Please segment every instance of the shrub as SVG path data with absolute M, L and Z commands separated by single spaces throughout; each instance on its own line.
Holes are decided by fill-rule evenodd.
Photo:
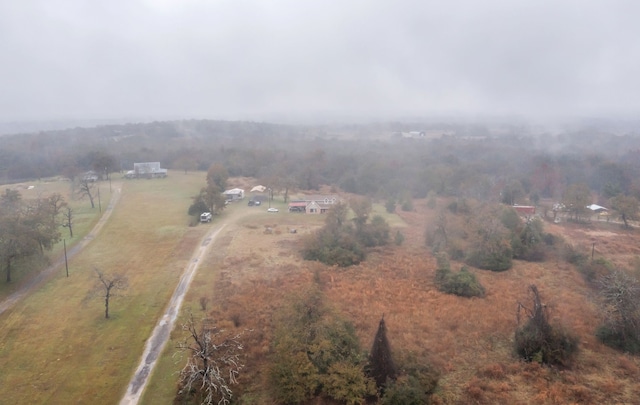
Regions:
M 605 304 L 605 321 L 596 332 L 596 336 L 605 344 L 616 349 L 636 354 L 640 353 L 640 282 L 622 271 L 617 270 L 599 280 L 600 294 Z
M 439 374 L 433 367 L 429 366 L 427 360 L 412 353 L 402 353 L 399 357 L 399 369 L 402 370 L 397 379 L 389 382 L 386 386 L 380 402 L 384 405 L 401 405 L 428 404 L 430 401 L 430 397 L 436 389 L 439 378 Z
M 395 199 L 390 197 L 386 202 L 385 204 L 385 208 L 388 214 L 389 213 L 394 213 L 396 208 L 396 203 Z
M 595 282 L 597 280 L 610 274 L 613 268 L 613 266 L 610 262 L 603 258 L 598 258 L 592 261 L 586 260 L 580 263 L 577 267 L 579 272 L 581 273 L 585 280 L 591 283 Z
M 382 405 L 420 405 L 427 404 L 429 399 L 429 394 L 425 392 L 419 381 L 415 377 L 409 376 L 404 376 L 389 384 L 386 388 L 385 392 L 380 401 Z
M 438 284 L 438 288 L 443 292 L 464 297 L 482 297 L 485 293 L 485 289 L 477 280 L 474 274 L 470 272 L 466 266 L 463 266 L 459 272 L 455 273 L 449 273 L 442 282 Z
M 327 229 L 322 229 L 304 241 L 302 253 L 305 260 L 315 260 L 330 265 L 337 265 L 341 267 L 347 267 L 359 263 L 365 259 L 366 255 L 364 249 L 354 236 L 348 233 L 336 234 Z
M 387 245 L 390 239 L 390 228 L 387 222 L 381 216 L 377 215 L 372 218 L 371 223 L 366 223 L 361 226 L 357 235 L 358 241 L 367 247 L 371 247 Z
M 510 269 L 512 266 L 512 251 L 510 246 L 504 245 L 498 250 L 493 251 L 489 250 L 483 250 L 479 249 L 475 250 L 468 255 L 466 259 L 467 264 L 482 269 L 497 271 L 504 271 Z
M 449 260 L 444 253 L 437 254 L 437 266 L 435 282 L 439 290 L 446 293 L 466 297 L 471 297 L 475 296 L 480 297 L 484 296 L 485 290 L 483 286 L 478 282 L 474 274 L 469 272 L 468 268 L 463 266 L 458 273 L 451 272 Z
M 569 263 L 576 265 L 581 265 L 585 263 L 588 259 L 587 255 L 584 254 L 577 251 L 574 246 L 569 243 L 564 243 L 562 251 L 562 255 L 563 259 Z
M 364 398 L 375 395 L 376 391 L 376 387 L 374 381 L 365 375 L 361 365 L 345 362 L 336 362 L 331 365 L 323 381 L 323 393 L 328 396 L 338 401 L 340 401 L 348 405 L 357 405 L 362 403 Z
M 550 325 L 546 308 L 542 303 L 537 289 L 535 285 L 531 285 L 530 289 L 533 295 L 533 305 L 532 309 L 528 309 L 519 302 L 518 319 L 520 316 L 520 310 L 524 310 L 528 317 L 527 322 L 516 330 L 515 335 L 515 348 L 518 355 L 526 361 L 532 361 L 544 364 L 560 366 L 569 366 L 577 353 L 578 345 L 578 339 L 563 328 Z
M 513 208 L 509 207 L 505 207 L 502 211 L 500 216 L 501 222 L 507 229 L 514 233 L 518 233 L 522 227 L 522 222 L 519 215 Z
M 577 351 L 578 345 L 578 339 L 574 336 L 562 328 L 558 327 L 549 327 L 549 329 L 541 329 L 532 319 L 526 324 L 517 330 L 515 337 L 516 350 L 520 357 L 527 361 L 533 361 L 544 364 L 562 366 L 569 366 L 573 360 Z
M 190 205 L 188 211 L 188 215 L 193 216 L 199 216 L 201 213 L 209 211 L 209 209 L 206 204 L 202 199 L 198 198 L 194 199 L 194 203 Z
M 559 238 L 554 235 L 550 233 L 545 233 L 543 236 L 543 240 L 546 245 L 549 246 L 554 246 Z
M 544 261 L 546 255 L 544 239 L 543 224 L 541 220 L 536 218 L 528 220 L 520 232 L 512 238 L 513 257 L 524 260 L 537 262 Z
M 396 233 L 394 240 L 395 244 L 398 246 L 402 245 L 405 239 L 404 235 L 398 230 Z
M 604 344 L 614 349 L 633 354 L 640 354 L 640 336 L 613 329 L 611 325 L 604 324 L 598 327 L 596 331 L 596 337 Z

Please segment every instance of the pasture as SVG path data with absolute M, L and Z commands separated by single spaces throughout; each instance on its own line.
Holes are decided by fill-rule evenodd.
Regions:
M 3 366 L 0 375 L 0 396 L 5 403 L 59 404 L 78 403 L 118 403 L 137 364 L 145 341 L 160 315 L 196 245 L 206 230 L 205 226 L 189 227 L 187 211 L 192 199 L 204 182 L 204 173 L 177 174 L 164 179 L 131 181 L 123 181 L 120 201 L 98 237 L 70 262 L 69 279 L 64 274 L 64 267 L 46 284 L 0 316 L 0 362 Z M 110 308 L 112 319 L 104 319 L 104 302 L 99 298 L 86 298 L 96 281 L 94 267 L 107 274 L 122 273 L 128 277 L 129 287 L 124 296 L 112 298 Z M 97 216 L 83 219 L 79 211 L 77 234 L 82 235 L 96 222 Z M 77 203 L 88 205 L 88 201 Z

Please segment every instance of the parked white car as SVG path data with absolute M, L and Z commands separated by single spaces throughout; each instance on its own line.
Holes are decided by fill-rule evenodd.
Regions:
M 279 209 L 275 208 L 271 207 L 273 208 L 269 208 L 268 207 L 267 212 L 271 212 L 275 213 L 279 211 L 277 210 Z
M 211 222 L 212 216 L 211 212 L 205 212 L 201 214 L 200 218 L 200 222 L 202 223 L 206 223 Z

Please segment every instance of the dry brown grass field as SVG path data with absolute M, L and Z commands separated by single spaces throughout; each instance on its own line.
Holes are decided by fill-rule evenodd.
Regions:
M 595 294 L 573 266 L 555 259 L 542 263 L 515 262 L 513 269 L 500 273 L 472 269 L 487 290 L 486 298 L 468 299 L 440 293 L 434 285 L 435 260 L 424 246 L 424 232 L 435 211 L 426 207 L 425 201 L 416 201 L 414 212 L 396 212 L 403 220 L 394 219 L 407 239 L 401 247 L 391 246 L 375 250 L 363 264 L 344 269 L 301 260 L 298 250 L 301 237 L 322 224 L 322 218 L 285 213 L 254 215 L 228 227 L 200 271 L 186 300 L 184 313 L 191 311 L 197 317 L 210 317 L 229 330 L 251 329 L 246 345 L 247 365 L 237 391 L 244 403 L 269 404 L 266 379 L 273 313 L 285 304 L 286 297 L 319 280 L 331 303 L 354 323 L 364 349 L 371 345 L 380 317 L 384 314 L 393 350 L 426 355 L 442 375 L 434 402 L 443 404 L 635 404 L 640 396 L 640 362 L 638 358 L 621 354 L 600 344 L 593 334 L 601 319 Z M 561 323 L 580 337 L 580 351 L 574 367 L 563 370 L 519 361 L 513 351 L 513 339 L 517 321 L 517 302 L 529 303 L 527 289 L 530 284 L 537 284 L 554 322 Z M 590 254 L 593 241 L 597 240 L 595 254 L 627 265 L 637 260 L 640 231 L 622 231 L 618 225 L 594 223 L 589 225 L 547 224 L 547 230 L 563 236 L 586 254 Z M 176 374 L 185 360 L 175 355 L 175 343 L 185 335 L 176 330 L 143 400 L 145 404 L 170 403 L 176 382 Z M 201 296 L 211 300 L 204 312 L 198 303 Z M 295 234 L 287 232 L 292 226 L 299 231 Z

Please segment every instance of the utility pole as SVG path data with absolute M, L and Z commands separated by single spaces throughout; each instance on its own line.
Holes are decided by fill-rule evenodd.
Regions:
M 101 202 L 100 193 L 100 189 L 98 186 L 98 191 L 97 195 L 98 193 L 99 207 L 99 211 L 101 214 Z
M 66 239 L 63 239 L 64 251 L 65 262 L 66 272 L 66 276 L 69 277 L 68 261 L 67 256 L 66 243 Z

